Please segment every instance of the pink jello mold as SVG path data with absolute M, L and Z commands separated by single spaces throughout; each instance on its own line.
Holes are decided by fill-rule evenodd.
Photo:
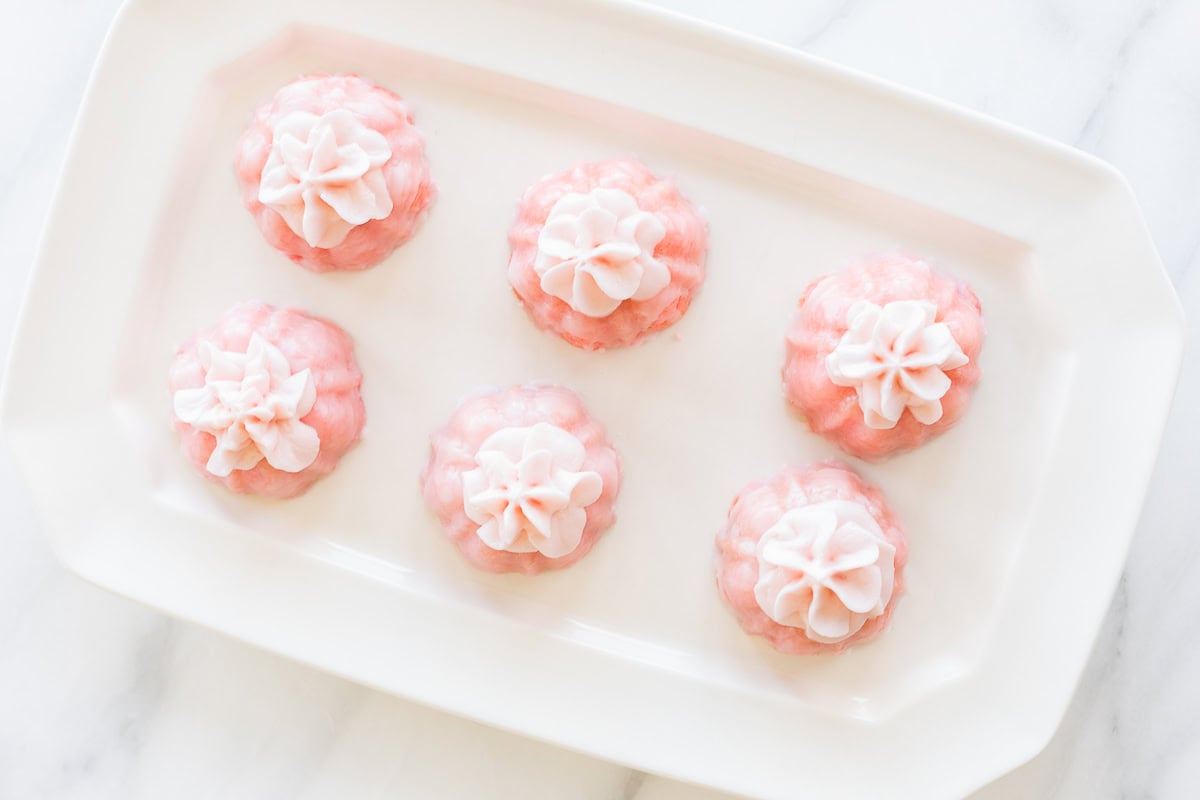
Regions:
M 746 633 L 764 637 L 772 647 L 784 653 L 804 655 L 841 652 L 875 637 L 888 626 L 905 585 L 904 572 L 908 555 L 907 537 L 880 490 L 864 481 L 853 471 L 839 462 L 832 461 L 803 467 L 788 467 L 767 479 L 750 483 L 740 491 L 730 506 L 726 522 L 716 536 L 715 569 L 718 589 Z M 763 535 L 779 522 L 787 512 L 826 501 L 845 501 L 865 510 L 894 551 L 890 595 L 881 612 L 865 621 L 857 631 L 839 641 L 814 641 L 802 627 L 781 624 L 768 616 L 755 595 L 760 576 L 760 563 L 756 552 Z M 814 599 L 809 588 L 809 594 L 803 601 Z
M 402 98 L 354 74 L 304 76 L 280 88 L 271 100 L 258 108 L 238 144 L 234 167 L 245 204 L 266 241 L 293 261 L 314 272 L 363 269 L 374 266 L 415 233 L 436 193 L 424 152 L 424 140 Z M 293 112 L 303 112 L 317 116 L 340 110 L 348 111 L 367 128 L 383 135 L 391 154 L 382 167 L 383 182 L 393 205 L 389 215 L 355 225 L 340 243 L 328 248 L 314 247 L 293 230 L 282 215 L 259 200 L 260 184 L 272 150 L 277 122 Z
M 591 351 L 631 345 L 673 324 L 684 315 L 704 280 L 708 235 L 705 221 L 695 207 L 681 195 L 673 181 L 655 176 L 648 168 L 633 159 L 616 159 L 593 163 L 581 163 L 561 173 L 550 175 L 533 184 L 525 193 L 509 233 L 511 252 L 508 270 L 510 283 L 536 326 L 553 332 L 574 346 Z M 553 207 L 567 194 L 592 192 L 597 189 L 616 189 L 631 195 L 639 210 L 654 215 L 663 226 L 662 237 L 653 247 L 651 256 L 669 270 L 669 281 L 650 297 L 624 299 L 615 310 L 601 317 L 587 315 L 543 289 L 543 280 L 536 267 L 539 251 L 539 240 Z M 589 241 L 581 244 L 590 247 L 604 243 Z
M 289 498 L 303 493 L 316 481 L 333 471 L 342 456 L 358 441 L 365 422 L 365 408 L 360 392 L 363 376 L 356 361 L 350 337 L 337 325 L 297 310 L 275 307 L 250 301 L 231 308 L 216 324 L 197 333 L 180 347 L 169 370 L 168 386 L 173 398 L 181 391 L 202 389 L 206 384 L 205 347 L 236 354 L 247 353 L 256 335 L 283 354 L 293 375 L 309 369 L 315 398 L 310 396 L 311 408 L 298 420 L 315 431 L 320 444 L 314 461 L 300 471 L 290 472 L 272 467 L 265 458 L 249 469 L 236 469 L 221 477 L 206 468 L 218 442 L 215 436 L 173 415 L 173 426 L 179 435 L 183 454 L 202 474 L 237 493 L 247 493 L 276 498 Z M 259 403 L 260 409 L 270 404 Z
M 786 358 L 782 373 L 786 398 L 813 431 L 827 438 L 851 455 L 872 461 L 915 448 L 952 427 L 963 417 L 981 373 L 978 360 L 985 334 L 979 299 L 965 282 L 943 275 L 921 260 L 902 255 L 876 255 L 858 261 L 842 272 L 825 275 L 805 288 L 786 338 Z M 892 428 L 870 427 L 854 386 L 835 384 L 826 361 L 848 331 L 848 312 L 863 300 L 881 307 L 894 301 L 926 301 L 936 306 L 935 322 L 945 324 L 967 362 L 944 371 L 950 387 L 940 399 L 941 418 L 928 424 L 917 419 L 911 409 L 906 409 Z
M 494 573 L 515 572 L 533 575 L 546 570 L 567 567 L 584 557 L 615 520 L 614 505 L 620 486 L 620 467 L 618 454 L 608 441 L 603 426 L 588 413 L 578 395 L 567 388 L 546 384 L 526 384 L 474 395 L 462 402 L 444 427 L 431 435 L 431 455 L 421 477 L 423 497 L 440 522 L 446 536 L 468 562 L 479 569 Z M 579 470 L 596 474 L 602 488 L 592 487 L 596 497 L 585 507 L 586 521 L 577 545 L 571 552 L 555 558 L 539 552 L 511 552 L 489 546 L 479 534 L 482 524 L 470 517 L 465 508 L 465 476 L 480 466 L 477 456 L 481 445 L 500 430 L 516 428 L 523 429 L 542 424 L 554 426 L 579 440 L 584 455 Z

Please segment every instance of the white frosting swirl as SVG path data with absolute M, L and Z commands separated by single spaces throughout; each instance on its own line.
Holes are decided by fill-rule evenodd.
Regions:
M 274 127 L 271 151 L 262 172 L 258 200 L 278 212 L 292 230 L 312 247 L 331 248 L 341 243 L 353 228 L 374 219 L 384 219 L 390 215 L 393 205 L 382 168 L 392 155 L 386 137 L 362 123 L 351 111 L 335 110 L 319 116 L 303 111 L 294 111 L 281 118 Z
M 859 301 L 850 307 L 847 316 L 848 330 L 825 360 L 826 371 L 834 384 L 855 388 L 866 426 L 875 429 L 890 429 L 896 425 L 907 408 L 918 421 L 927 425 L 936 423 L 943 415 L 941 399 L 951 387 L 951 380 L 944 372 L 967 364 L 968 360 L 946 324 L 935 322 L 937 307 L 931 302 L 920 300 L 891 301 L 882 307 L 867 301 Z
M 463 474 L 464 508 L 468 517 L 479 525 L 478 536 L 491 549 L 517 553 L 538 552 L 553 559 L 573 552 L 580 542 L 587 519 L 585 508 L 598 500 L 603 490 L 602 476 L 592 471 L 581 471 L 586 454 L 583 444 L 572 434 L 554 425 L 539 423 L 529 427 L 508 427 L 495 432 L 481 444 L 476 455 L 477 468 Z
M 883 613 L 894 592 L 895 549 L 886 539 L 878 524 L 863 506 L 846 500 L 828 500 L 792 509 L 764 533 L 757 546 L 759 576 L 753 591 L 759 607 L 777 624 L 802 629 L 809 640 L 821 643 L 838 643 L 857 633 L 868 620 Z
M 205 384 L 198 388 L 177 390 L 173 397 L 174 412 L 178 419 L 214 436 L 218 441 L 205 467 L 210 473 L 223 477 L 236 470 L 249 470 L 265 458 L 270 466 L 288 473 L 300 472 L 314 462 L 319 452 L 320 443 L 317 431 L 300 420 L 311 411 L 316 399 L 315 384 L 309 368 L 293 373 L 286 356 L 256 332 L 251 337 L 246 353 L 221 351 L 207 341 L 201 341 L 197 347 L 200 364 L 205 370 Z
M 671 282 L 669 268 L 653 258 L 654 249 L 665 236 L 666 228 L 656 215 L 640 210 L 633 196 L 619 189 L 597 188 L 586 194 L 570 193 L 559 199 L 552 208 L 538 239 L 538 252 L 534 265 L 542 290 L 566 302 L 575 310 L 590 317 L 599 318 L 609 316 L 625 300 L 647 300 L 663 290 Z

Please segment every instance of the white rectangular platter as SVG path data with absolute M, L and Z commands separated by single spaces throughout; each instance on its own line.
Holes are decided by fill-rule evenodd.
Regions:
M 783 49 L 624 2 L 287 0 L 134 0 L 123 9 L 103 52 L 81 114 L 9 369 L 1 422 L 61 559 L 85 578 L 178 616 L 395 694 L 644 769 L 763 798 L 957 798 L 1040 750 L 1060 719 L 1113 590 L 1145 490 L 1181 356 L 1182 318 L 1124 181 L 1107 166 L 1067 148 Z M 989 327 L 980 390 L 964 423 L 932 445 L 879 465 L 853 464 L 884 489 L 911 532 L 910 588 L 886 636 L 839 658 L 788 658 L 745 636 L 717 598 L 711 568 L 712 538 L 737 488 L 780 467 L 838 455 L 786 412 L 779 383 L 783 336 L 799 291 L 816 276 L 875 250 L 919 252 L 975 286 Z M 299 73 L 356 71 L 407 97 L 425 135 L 439 198 L 419 234 L 377 268 L 361 274 L 312 275 L 266 246 L 240 203 L 231 168 L 235 141 L 254 107 Z M 363 440 L 333 475 L 296 501 L 270 502 L 231 495 L 199 478 L 181 458 L 169 426 L 165 374 L 176 345 L 238 300 L 297 306 L 337 321 L 355 337 L 369 420 Z M 508 289 L 506 231 L 525 186 L 577 161 L 632 154 L 677 182 L 710 219 L 709 277 L 696 304 L 673 330 L 629 351 L 586 354 L 534 329 Z M 538 379 L 572 385 L 607 428 L 626 465 L 616 526 L 578 566 L 532 579 L 473 572 L 444 540 L 418 495 L 428 436 L 474 388 Z

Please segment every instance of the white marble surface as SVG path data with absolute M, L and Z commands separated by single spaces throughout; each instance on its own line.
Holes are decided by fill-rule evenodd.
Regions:
M 373 692 L 171 620 L 84 583 L 58 566 L 37 533 L 26 496 L 6 455 L 0 457 L 0 798 L 463 798 L 713 800 L 723 797 L 491 730 Z M 1189 316 L 1200 311 L 1200 0 L 809 0 L 659 0 L 663 5 L 782 42 L 963 104 L 1088 150 L 1114 163 L 1130 180 Z M 1059 733 L 1042 756 L 972 796 L 972 800 L 1011 798 L 1186 800 L 1200 796 L 1200 494 L 1195 491 L 1200 430 L 1200 351 L 1190 349 L 1165 444 L 1126 572 L 1074 702 Z M 85 80 L 118 0 L 9 0 L 0 36 L 4 116 L 0 144 L 0 353 L 7 353 L 20 299 Z

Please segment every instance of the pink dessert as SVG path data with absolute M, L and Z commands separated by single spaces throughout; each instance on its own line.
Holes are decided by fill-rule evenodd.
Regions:
M 349 336 L 335 324 L 292 309 L 279 309 L 260 303 L 244 303 L 231 308 L 215 325 L 199 332 L 180 347 L 169 372 L 175 428 L 180 435 L 183 453 L 202 474 L 235 492 L 282 498 L 297 496 L 334 469 L 340 458 L 357 442 L 366 419 L 360 390 L 362 379 Z
M 613 507 L 620 485 L 619 457 L 607 440 L 603 427 L 588 414 L 578 396 L 569 389 L 545 384 L 529 384 L 473 396 L 461 404 L 444 428 L 431 435 L 431 457 L 422 477 L 423 495 L 453 544 L 472 565 L 490 572 L 520 572 L 528 575 L 569 566 L 585 556 L 615 520 Z
M 717 533 L 715 563 L 718 588 L 747 634 L 763 636 L 777 650 L 792 654 L 837 653 L 874 637 L 887 627 L 903 589 L 908 538 L 880 492 L 843 464 L 828 461 L 803 468 L 788 467 L 767 480 L 744 486 L 731 505 L 725 526 Z
M 873 461 L 917 446 L 951 428 L 964 414 L 980 374 L 978 359 L 985 335 L 979 300 L 966 283 L 940 274 L 922 260 L 897 255 L 871 256 L 841 272 L 816 279 L 804 292 L 787 338 L 783 380 L 787 400 L 805 419 L 809 427 L 854 456 Z
M 699 213 L 669 180 L 658 178 L 635 160 L 613 160 L 580 164 L 564 172 L 543 178 L 527 190 L 510 233 L 509 281 L 535 323 L 581 349 L 596 350 L 631 345 L 677 321 L 684 314 L 705 277 L 707 226 Z
M 355 75 L 313 75 L 302 77 L 280 89 L 271 100 L 258 109 L 238 145 L 235 167 L 245 204 L 267 242 L 300 265 L 315 272 L 365 269 L 376 264 L 413 235 L 435 194 L 424 152 L 424 140 L 400 97 Z

